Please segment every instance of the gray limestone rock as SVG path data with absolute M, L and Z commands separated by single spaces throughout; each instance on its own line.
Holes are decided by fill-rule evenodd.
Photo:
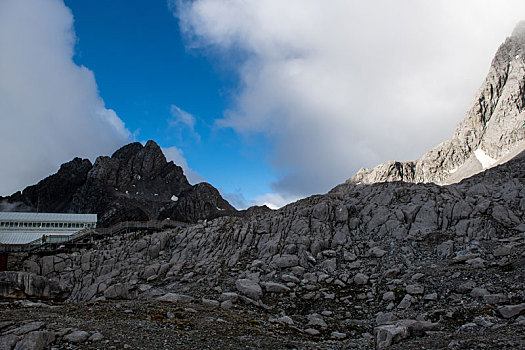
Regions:
M 0 336 L 0 349 L 4 349 L 11 350 L 16 344 L 20 339 L 21 337 L 14 334 L 8 334 L 6 335 Z
M 70 291 L 67 286 L 54 279 L 49 279 L 42 276 L 31 273 L 16 271 L 4 271 L 0 273 L 0 297 L 9 298 L 23 298 L 30 297 L 44 299 L 50 299 L 63 300 L 66 298 Z
M 156 298 L 157 301 L 169 302 L 176 303 L 189 303 L 193 302 L 194 298 L 191 296 L 181 294 L 173 293 L 167 293 L 162 296 Z
M 419 295 L 424 293 L 424 286 L 417 284 L 406 285 L 406 292 L 412 295 Z
M 36 331 L 26 334 L 21 340 L 16 343 L 15 350 L 42 350 L 55 340 L 55 335 L 53 332 L 45 331 Z
M 258 300 L 262 297 L 263 293 L 261 287 L 258 283 L 253 281 L 249 279 L 240 279 L 236 281 L 236 287 L 239 292 L 254 300 Z
M 388 349 L 391 345 L 409 337 L 410 336 L 419 336 L 424 335 L 426 331 L 435 330 L 439 324 L 430 322 L 408 319 L 397 321 L 393 324 L 379 326 L 374 328 L 374 332 L 376 339 L 376 345 L 378 349 Z
M 307 316 L 308 322 L 307 326 L 318 327 L 324 329 L 328 327 L 327 323 L 325 321 L 321 315 L 317 314 L 312 314 Z
M 304 330 L 304 333 L 314 336 L 316 336 L 320 334 L 320 333 L 321 332 L 316 329 L 312 328 L 308 328 Z
M 411 295 L 407 294 L 406 294 L 398 305 L 398 308 L 401 309 L 406 309 L 410 307 L 414 301 L 415 299 Z
M 333 339 L 341 340 L 346 338 L 347 336 L 347 334 L 345 333 L 334 331 L 329 336 Z
M 290 325 L 294 325 L 294 322 L 292 318 L 288 316 L 285 315 L 285 316 L 280 317 L 276 320 L 280 323 Z
M 473 288 L 470 293 L 471 296 L 475 298 L 482 297 L 483 297 L 490 294 L 486 289 L 482 288 Z
M 283 268 L 292 267 L 298 265 L 299 259 L 296 255 L 285 255 L 278 257 L 274 260 L 274 264 L 279 268 Z
M 409 335 L 408 327 L 398 324 L 392 325 L 384 325 L 374 328 L 374 332 L 376 339 L 376 345 L 377 349 L 387 349 L 394 343 L 398 342 L 403 339 L 407 338 Z
M 524 311 L 525 311 L 525 303 L 521 303 L 523 304 L 512 305 L 508 305 L 498 308 L 498 312 L 500 313 L 502 317 L 507 318 L 511 318 L 518 315 Z
M 360 273 L 359 273 L 355 275 L 353 281 L 358 285 L 364 285 L 368 283 L 369 279 L 369 278 L 366 274 Z
M 262 285 L 266 290 L 268 292 L 281 293 L 290 292 L 290 288 L 282 284 L 274 282 L 263 282 Z
M 89 339 L 89 333 L 85 331 L 78 330 L 64 336 L 64 340 L 65 340 L 72 343 L 82 343 Z
M 211 306 L 215 307 L 220 305 L 220 302 L 216 300 L 204 298 L 202 298 L 202 301 L 203 305 Z
M 34 322 L 30 322 L 14 330 L 13 333 L 17 335 L 22 335 L 41 329 L 45 324 L 44 322 L 36 321 Z
M 483 300 L 488 304 L 502 304 L 507 302 L 509 300 L 508 299 L 507 295 L 503 294 L 499 293 L 501 294 L 491 294 L 483 295 Z
M 129 287 L 127 284 L 117 283 L 107 288 L 104 292 L 104 296 L 109 299 L 127 299 L 129 296 Z
M 91 342 L 98 342 L 105 338 L 104 337 L 100 332 L 95 332 L 87 339 Z

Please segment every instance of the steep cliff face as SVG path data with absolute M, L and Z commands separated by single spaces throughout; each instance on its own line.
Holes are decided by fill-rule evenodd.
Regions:
M 49 212 L 98 213 L 99 223 L 104 226 L 127 220 L 149 220 L 169 218 L 189 222 L 195 222 L 201 219 L 208 219 L 238 213 L 227 201 L 223 199 L 218 191 L 210 185 L 205 183 L 192 186 L 187 180 L 181 167 L 167 161 L 159 146 L 154 141 L 148 141 L 144 147 L 139 143 L 131 143 L 116 151 L 111 157 L 100 156 L 93 165 L 89 160 L 77 158 L 62 165 L 58 172 L 30 187 L 7 198 L 8 203 L 17 203 L 15 210 L 23 210 Z
M 386 162 L 374 168 L 362 169 L 348 181 L 356 183 L 369 183 L 393 181 L 420 182 L 432 182 L 440 184 L 454 183 L 494 165 L 500 160 L 507 160 L 506 157 L 516 154 L 525 149 L 525 22 L 520 22 L 512 34 L 498 50 L 493 60 L 487 77 L 473 100 L 465 118 L 457 127 L 453 138 L 440 144 L 429 151 L 419 160 L 404 162 Z

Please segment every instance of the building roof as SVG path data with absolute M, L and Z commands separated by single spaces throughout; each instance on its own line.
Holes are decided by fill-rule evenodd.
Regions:
M 44 234 L 47 236 L 65 236 L 74 234 L 79 231 L 56 231 L 52 232 L 36 231 L 8 231 L 0 230 L 0 244 L 17 244 L 15 245 L 27 244 L 37 239 L 41 239 Z
M 77 214 L 55 213 L 45 213 L 23 212 L 0 212 L 0 221 L 8 221 L 31 222 L 65 222 L 88 223 L 97 223 L 97 214 Z

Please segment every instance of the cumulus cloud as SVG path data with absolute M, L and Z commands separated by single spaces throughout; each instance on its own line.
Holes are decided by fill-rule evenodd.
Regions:
M 114 111 L 106 108 L 99 94 L 93 72 L 83 66 L 76 65 L 73 60 L 76 39 L 73 27 L 73 16 L 62 0 L 1 0 L 0 5 L 0 146 L 0 161 L 2 168 L 0 175 L 0 194 L 10 194 L 25 187 L 56 171 L 60 164 L 77 156 L 93 158 L 101 154 L 110 154 L 116 149 L 130 140 L 131 134 Z
M 234 192 L 227 192 L 222 188 L 218 189 L 224 199 L 225 199 L 233 206 L 237 209 L 241 210 L 246 209 L 251 206 L 255 205 L 255 203 L 254 202 L 247 199 L 241 189 L 235 189 Z
M 277 193 L 266 193 L 266 194 L 256 197 L 254 200 L 255 205 L 261 205 L 259 206 L 265 205 L 272 209 L 277 209 L 282 207 L 288 204 L 296 201 L 300 199 L 300 196 L 290 195 L 284 195 Z
M 389 0 L 364 1 L 350 0 L 249 0 L 245 1 L 211 0 L 179 1 L 171 1 L 189 47 L 201 50 L 221 63 L 236 62 L 231 67 L 239 76 L 238 92 L 231 107 L 217 123 L 243 134 L 262 133 L 272 145 L 271 161 L 279 180 L 273 184 L 273 189 L 282 196 L 296 196 L 325 191 L 349 177 L 360 168 L 372 166 L 389 159 L 405 160 L 418 158 L 432 146 L 451 137 L 455 126 L 462 119 L 471 99 L 484 78 L 495 50 L 525 13 L 525 3 L 521 0 L 490 1 L 486 0 L 447 1 Z
M 233 192 L 226 192 L 222 189 L 218 189 L 223 197 L 232 205 L 236 208 L 241 210 L 246 209 L 252 206 L 261 206 L 265 205 L 272 209 L 278 209 L 288 204 L 297 201 L 302 197 L 293 195 L 284 195 L 277 193 L 266 193 L 262 195 L 256 197 L 252 199 L 247 199 L 243 193 L 241 189 L 237 189 Z
M 201 175 L 193 170 L 188 166 L 187 161 L 184 156 L 182 150 L 174 146 L 170 147 L 166 147 L 162 148 L 163 153 L 168 161 L 172 161 L 183 169 L 184 173 L 191 184 L 196 184 L 207 180 Z

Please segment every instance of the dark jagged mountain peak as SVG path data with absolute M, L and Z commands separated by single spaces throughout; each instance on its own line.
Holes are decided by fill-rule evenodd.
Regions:
M 30 186 L 26 188 L 21 192 L 17 192 L 7 199 L 9 202 L 19 204 L 17 210 L 31 211 L 33 209 L 43 212 L 66 212 L 75 192 L 79 190 L 86 181 L 88 173 L 92 167 L 91 162 L 87 159 L 82 159 L 77 157 L 70 161 L 61 165 L 57 173 L 53 174 L 41 181 L 36 185 Z
M 18 205 L 10 207 L 20 210 L 53 212 L 98 213 L 99 224 L 105 226 L 127 220 L 152 220 L 168 218 L 189 222 L 229 215 L 236 215 L 237 211 L 226 201 L 214 187 L 206 183 L 191 186 L 184 174 L 183 169 L 172 162 L 168 162 L 158 144 L 150 140 L 144 146 L 136 142 L 125 145 L 110 156 L 99 156 L 93 165 L 89 160 L 76 158 L 60 167 L 59 171 L 36 184 L 28 187 L 22 192 L 18 192 L 7 198 L 8 203 Z

